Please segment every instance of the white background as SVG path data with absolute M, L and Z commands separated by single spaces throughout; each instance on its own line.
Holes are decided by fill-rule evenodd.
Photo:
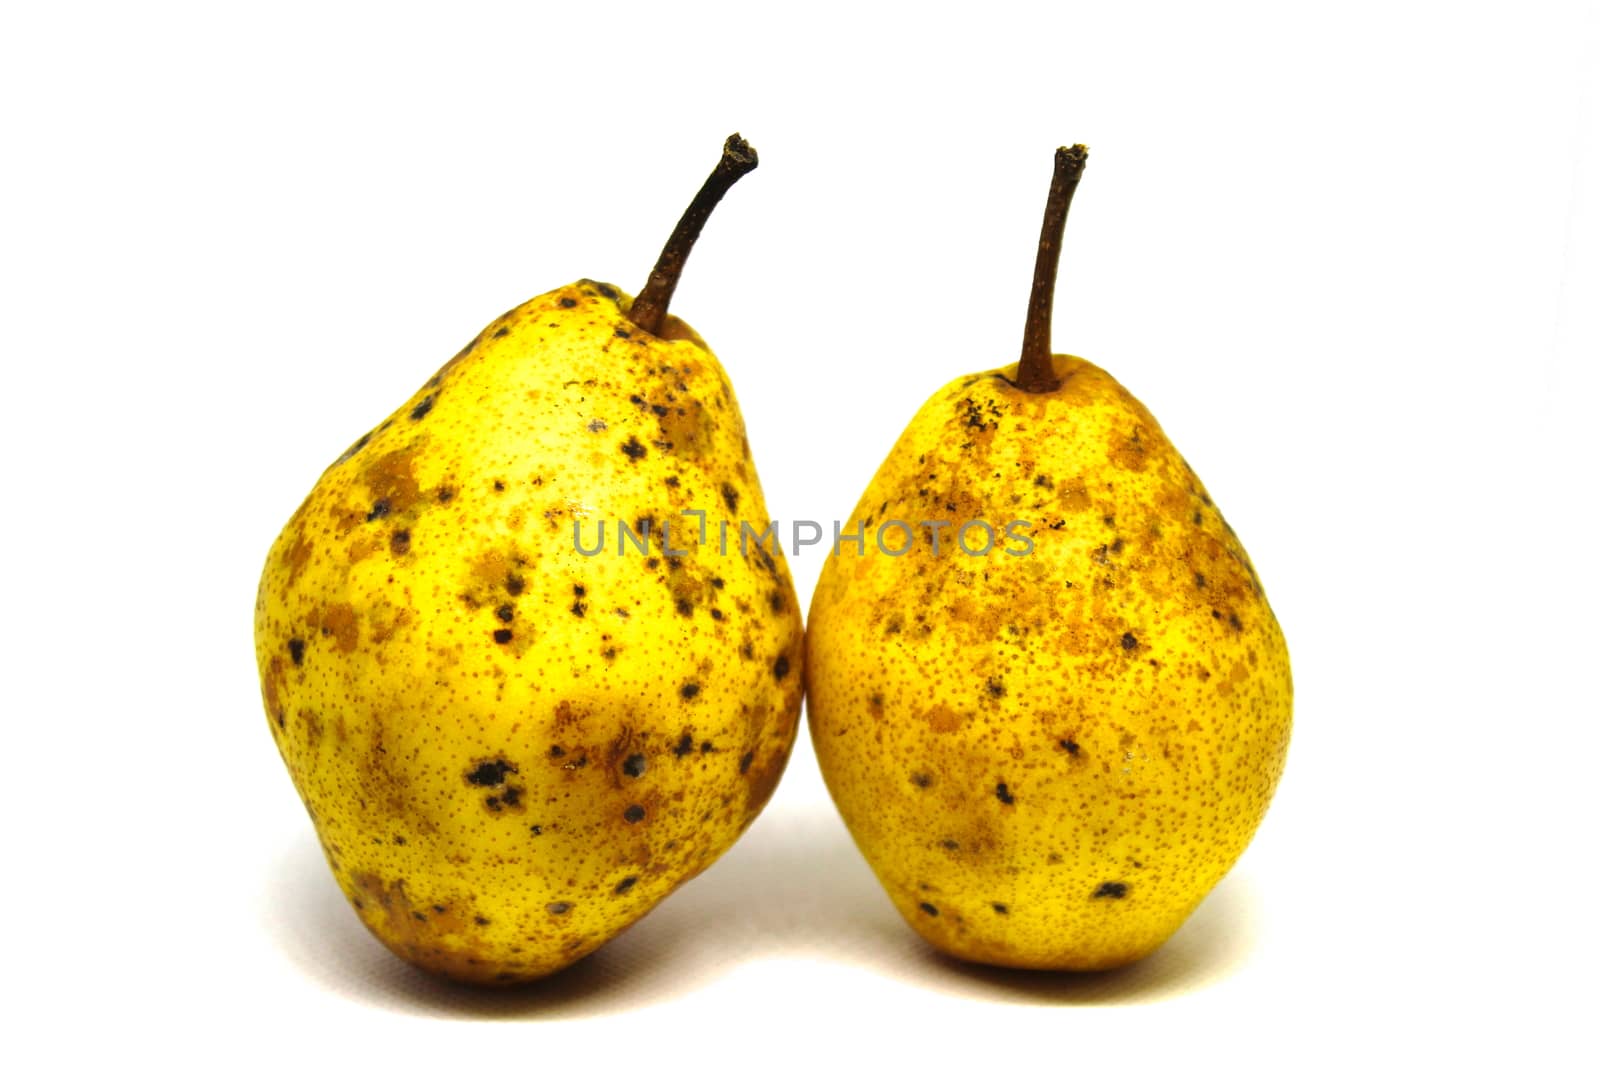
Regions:
M 1594 418 L 1598 283 L 1595 6 L 1554 3 L 855 5 L 509 5 L 17 4 L 0 17 L 0 336 L 6 361 L 3 676 L 7 1044 L 40 1060 L 163 1052 L 177 1061 L 759 1062 L 863 1058 L 899 1063 L 1294 1062 L 1336 1055 L 1593 1056 L 1595 663 Z M 1077 140 L 1092 147 L 1061 265 L 1054 346 L 1105 365 L 1151 408 L 1204 479 L 1253 555 L 1291 644 L 1298 696 L 1291 760 L 1274 808 L 1245 858 L 1177 937 L 1148 962 L 1106 977 L 1011 975 L 942 962 L 899 922 L 837 822 L 804 738 L 768 812 L 725 859 L 588 962 L 527 991 L 485 994 L 424 981 L 368 938 L 334 887 L 264 724 L 252 653 L 252 595 L 267 545 L 325 465 L 502 310 L 583 275 L 638 289 L 668 229 L 734 129 L 763 156 L 708 226 L 673 306 L 713 344 L 736 384 L 771 511 L 779 519 L 844 517 L 913 410 L 945 380 L 1015 359 L 1052 148 Z M 822 562 L 815 551 L 793 565 L 804 600 Z

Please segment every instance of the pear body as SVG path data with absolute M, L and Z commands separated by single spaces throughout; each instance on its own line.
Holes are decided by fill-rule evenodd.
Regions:
M 862 552 L 850 541 L 825 562 L 808 619 L 808 723 L 826 785 L 859 847 L 906 922 L 937 948 L 969 961 L 1033 969 L 1102 970 L 1138 960 L 1165 942 L 1235 862 L 1260 823 L 1284 766 L 1291 725 L 1292 688 L 1286 644 L 1248 558 L 1202 485 L 1145 408 L 1105 372 L 1080 358 L 1055 356 L 1059 390 L 1036 395 L 1014 388 L 1015 366 L 952 381 L 920 409 L 862 496 L 848 525 L 867 524 Z M 924 520 L 945 520 L 936 554 Z
M 718 361 L 694 332 L 675 318 L 655 337 L 624 317 L 631 298 L 613 287 L 585 280 L 540 296 L 496 320 L 400 408 L 324 473 L 269 551 L 255 612 L 256 650 L 268 726 L 311 818 L 337 882 L 367 927 L 394 952 L 429 971 L 472 982 L 501 983 L 533 979 L 571 964 L 614 936 L 725 851 L 761 810 L 782 772 L 795 736 L 802 693 L 802 622 L 785 561 L 777 552 L 719 552 L 718 523 L 768 523 L 735 395 Z M 710 535 L 700 544 L 699 521 L 682 510 L 704 510 Z

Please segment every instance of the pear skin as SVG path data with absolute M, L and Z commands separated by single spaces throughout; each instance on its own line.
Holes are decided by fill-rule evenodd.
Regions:
M 1203 485 L 1148 411 L 1107 373 L 1080 358 L 1056 355 L 1030 373 L 1049 388 L 1028 392 L 1019 364 L 952 381 L 918 411 L 864 492 L 847 526 L 867 533 L 825 561 L 808 618 L 808 724 L 828 790 L 859 848 L 904 919 L 934 946 L 964 960 L 1029 969 L 1106 970 L 1143 958 L 1169 938 L 1240 856 L 1262 819 L 1284 767 L 1291 726 L 1292 688 L 1287 647 L 1249 558 Z
M 401 957 L 437 974 L 482 984 L 526 981 L 559 970 L 598 948 L 719 857 L 760 812 L 781 776 L 796 733 L 802 694 L 802 622 L 785 559 L 778 552 L 720 553 L 715 534 L 700 543 L 697 518 L 765 529 L 768 517 L 733 389 L 717 359 L 693 330 L 669 315 L 654 334 L 630 320 L 630 297 L 613 286 L 583 280 L 535 298 L 494 321 L 376 429 L 362 437 L 326 471 L 270 549 L 255 605 L 257 658 L 268 725 L 342 891 L 370 931 Z

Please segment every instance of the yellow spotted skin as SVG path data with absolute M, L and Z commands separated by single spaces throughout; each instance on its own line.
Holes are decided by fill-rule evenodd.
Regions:
M 808 722 L 826 784 L 854 838 L 906 922 L 939 949 L 969 961 L 1035 969 L 1102 970 L 1143 958 L 1172 934 L 1239 857 L 1263 817 L 1283 768 L 1290 733 L 1292 690 L 1286 645 L 1249 560 L 1201 484 L 1146 409 L 1106 373 L 1079 358 L 1055 356 L 1060 390 L 1036 396 L 1009 385 L 1015 366 L 954 381 L 925 403 L 874 477 L 848 524 L 867 523 L 864 556 L 849 541 L 824 566 L 808 617 Z M 991 524 L 997 540 L 988 555 L 969 555 L 952 544 L 959 527 L 976 519 Z M 892 519 L 910 524 L 917 538 L 903 556 L 883 552 L 872 530 Z M 924 520 L 948 520 L 936 558 Z M 886 526 L 882 547 L 902 551 L 904 531 Z M 966 544 L 981 551 L 983 527 L 972 526 Z
M 397 954 L 431 971 L 472 982 L 509 983 L 548 975 L 595 950 L 716 859 L 758 814 L 778 782 L 795 737 L 802 694 L 802 622 L 785 560 L 775 552 L 718 552 L 718 522 L 766 527 L 767 514 L 731 385 L 705 343 L 676 318 L 656 338 L 624 318 L 631 299 L 613 287 L 585 280 L 538 297 L 496 320 L 409 400 L 328 469 L 270 549 L 256 601 L 256 644 L 267 723 L 314 824 L 337 882 L 369 929 Z M 619 557 L 617 521 L 648 531 L 649 554 L 630 540 Z M 605 550 L 587 557 L 574 548 L 574 522 L 588 551 L 606 524 Z M 706 545 L 684 508 L 707 512 Z

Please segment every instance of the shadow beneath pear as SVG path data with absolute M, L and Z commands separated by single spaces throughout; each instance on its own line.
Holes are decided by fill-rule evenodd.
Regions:
M 436 978 L 394 956 L 366 930 L 338 889 L 309 830 L 283 858 L 268 891 L 268 934 L 306 975 L 341 996 L 389 1011 L 439 1017 L 578 1017 L 610 1014 L 678 998 L 713 981 L 725 970 L 776 956 L 904 955 L 915 946 L 832 811 L 768 811 L 716 865 L 681 887 L 645 917 L 590 956 L 560 972 L 527 985 L 508 988 L 480 988 Z
M 548 978 L 513 988 L 479 988 L 436 978 L 395 957 L 364 928 L 337 887 L 310 832 L 282 857 L 268 891 L 269 936 L 308 977 L 347 999 L 397 1013 L 452 1018 L 537 1018 L 602 1016 L 680 998 L 738 968 L 772 958 L 802 957 L 840 966 L 867 968 L 895 981 L 914 983 L 945 995 L 1019 1003 L 1130 1003 L 1162 999 L 1219 979 L 1244 962 L 1254 941 L 1253 898 L 1246 883 L 1226 879 L 1171 940 L 1150 958 L 1117 971 L 1097 974 L 1016 971 L 955 961 L 934 951 L 899 918 L 832 809 L 768 810 L 723 858 L 591 956 Z
M 539 983 L 509 988 L 479 988 L 435 977 L 396 957 L 367 931 L 337 887 L 314 836 L 308 831 L 283 857 L 268 891 L 268 935 L 300 970 L 331 992 L 365 1005 L 411 1015 L 452 1018 L 537 1017 L 544 1015 L 580 1015 L 604 1012 L 606 999 L 617 994 L 618 984 L 590 957 Z

